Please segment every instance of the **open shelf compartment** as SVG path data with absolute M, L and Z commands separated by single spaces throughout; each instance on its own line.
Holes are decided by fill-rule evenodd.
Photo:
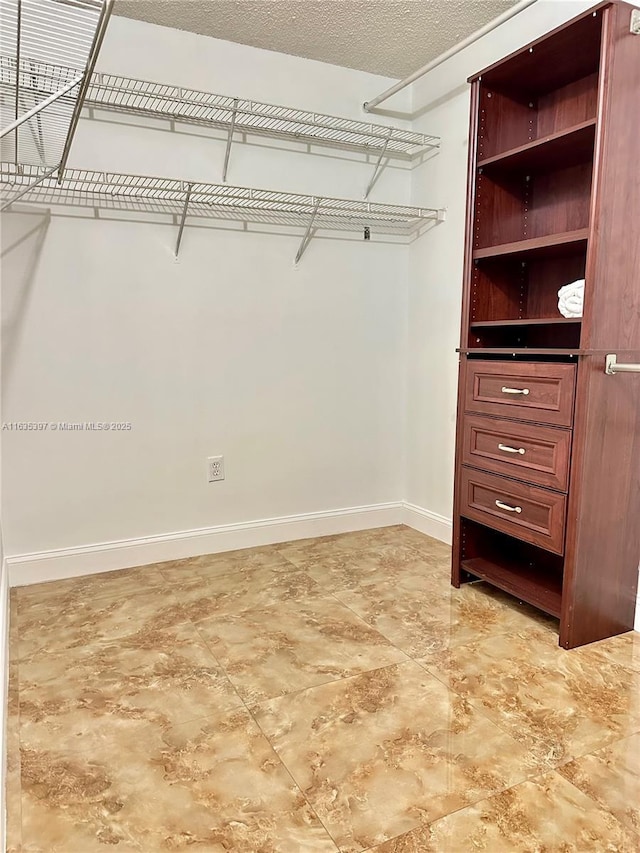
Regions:
M 558 308 L 558 291 L 564 285 L 585 278 L 587 241 L 581 240 L 555 246 L 553 252 L 536 251 L 502 255 L 476 260 L 472 272 L 468 346 L 561 347 L 577 348 L 580 344 L 581 318 L 564 319 Z
M 466 582 L 476 579 L 484 580 L 555 617 L 559 617 L 561 612 L 563 575 L 563 558 L 462 517 L 461 522 L 462 555 L 461 566 Z
M 531 241 L 531 249 L 542 249 L 575 239 L 570 236 L 589 228 L 593 163 L 589 161 L 559 168 L 551 166 L 534 173 L 524 170 L 494 173 L 488 171 L 478 176 L 476 191 L 474 247 L 474 258 L 481 257 L 483 250 L 488 256 L 519 251 L 516 245 L 506 253 L 505 248 L 526 241 Z
M 478 164 L 511 150 L 562 132 L 595 119 L 597 112 L 600 58 L 602 34 L 602 11 L 598 10 L 565 28 L 521 51 L 482 73 L 480 87 L 480 105 L 478 135 Z

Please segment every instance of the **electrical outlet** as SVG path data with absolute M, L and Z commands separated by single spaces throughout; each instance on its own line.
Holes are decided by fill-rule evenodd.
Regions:
M 225 479 L 224 464 L 224 456 L 215 456 L 207 458 L 208 480 L 209 482 L 213 482 L 223 480 Z

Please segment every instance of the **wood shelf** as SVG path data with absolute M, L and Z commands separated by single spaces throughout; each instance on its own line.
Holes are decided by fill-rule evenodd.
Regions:
M 575 356 L 590 355 L 591 351 L 578 348 L 570 348 L 520 347 L 459 347 L 456 351 L 462 354 L 475 354 L 479 355 L 488 354 L 494 354 L 506 356 L 515 355 L 540 356 L 552 355 Z
M 573 325 L 581 323 L 582 318 L 573 318 L 556 317 L 552 318 L 540 318 L 518 319 L 475 321 L 470 322 L 470 328 L 488 328 L 511 327 L 522 327 L 544 325 Z
M 561 613 L 562 579 L 559 574 L 539 567 L 528 567 L 524 563 L 502 559 L 498 560 L 478 557 L 461 561 L 461 569 L 533 605 L 559 619 Z
M 477 249 L 473 250 L 473 260 L 479 260 L 510 255 L 534 255 L 538 257 L 546 256 L 550 257 L 561 253 L 573 246 L 587 242 L 589 234 L 589 228 L 584 228 L 573 231 L 539 237 Z
M 582 162 L 589 161 L 593 155 L 595 139 L 596 118 L 588 120 L 496 155 L 478 161 L 478 168 L 483 169 L 488 167 L 503 171 L 550 169 L 556 169 Z

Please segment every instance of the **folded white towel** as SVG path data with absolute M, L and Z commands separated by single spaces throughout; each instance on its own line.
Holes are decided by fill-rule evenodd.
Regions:
M 561 314 L 567 318 L 577 318 L 582 317 L 583 313 L 584 289 L 585 280 L 578 280 L 560 288 L 559 293 L 558 308 Z

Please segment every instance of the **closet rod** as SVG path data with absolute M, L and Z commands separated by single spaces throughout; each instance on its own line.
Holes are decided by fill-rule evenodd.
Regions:
M 407 77 L 392 86 L 379 95 L 369 101 L 364 102 L 363 106 L 364 112 L 372 112 L 378 105 L 417 80 L 421 77 L 498 27 L 536 2 L 538 0 L 521 0 L 521 1 L 487 24 Z

